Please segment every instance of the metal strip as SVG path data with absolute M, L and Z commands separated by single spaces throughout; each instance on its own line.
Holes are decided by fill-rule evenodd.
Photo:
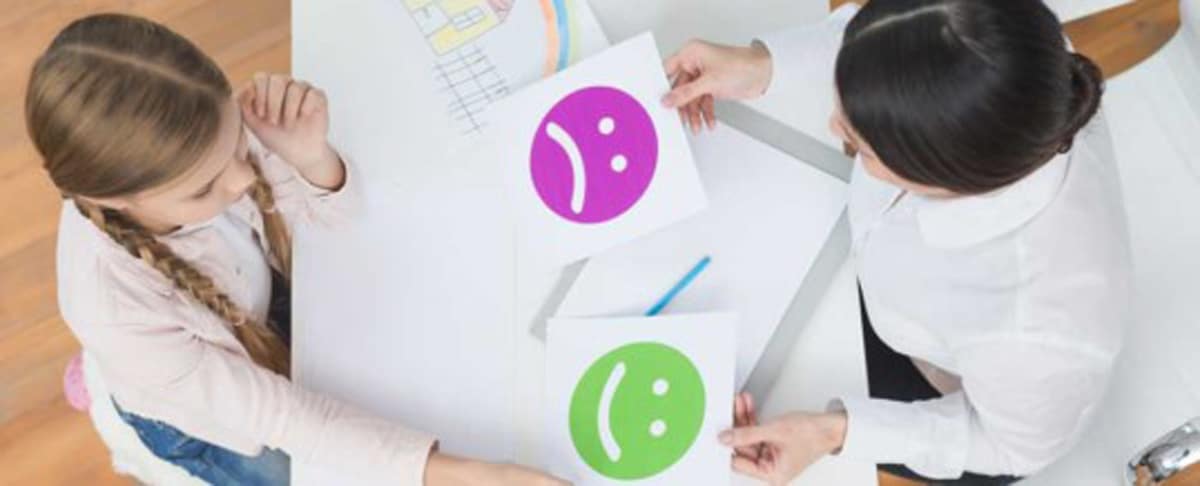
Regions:
M 765 398 L 779 378 L 797 340 L 829 288 L 836 273 L 850 253 L 850 235 L 847 214 L 843 212 L 801 284 L 787 310 L 747 380 L 745 390 L 760 398 Z M 717 104 L 721 121 L 796 159 L 843 181 L 849 182 L 852 165 L 848 157 L 810 136 L 740 103 L 726 102 Z
M 552 291 L 535 316 L 529 332 L 539 340 L 545 342 L 548 325 L 548 319 L 554 317 L 558 309 L 572 286 L 581 273 L 587 260 L 573 263 L 564 269 Z
M 738 102 L 717 102 L 717 108 L 720 122 L 727 124 L 774 148 L 845 182 L 849 182 L 852 167 L 850 158 L 816 139 L 777 120 Z

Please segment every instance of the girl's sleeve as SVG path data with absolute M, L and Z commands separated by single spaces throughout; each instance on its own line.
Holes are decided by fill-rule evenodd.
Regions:
M 287 452 L 293 459 L 346 472 L 383 478 L 396 484 L 418 486 L 423 484 L 425 465 L 435 441 L 433 436 L 395 423 L 358 408 L 304 388 L 254 364 L 247 356 L 214 343 L 177 324 L 179 319 L 196 319 L 186 314 L 208 312 L 196 307 L 167 314 L 152 309 L 178 307 L 178 303 L 162 302 L 152 306 L 136 298 L 122 298 L 114 303 L 125 307 L 120 321 L 92 327 L 80 336 L 109 380 L 137 384 L 140 395 L 154 398 L 154 418 L 171 424 L 190 436 L 219 445 L 233 441 L 232 437 L 249 437 L 261 444 Z M 205 326 L 213 333 L 228 332 L 214 319 L 208 319 Z M 196 429 L 196 423 L 216 424 L 220 427 Z M 204 417 L 203 421 L 188 420 L 197 416 Z M 146 414 L 132 407 L 130 412 Z
M 787 29 L 760 37 L 757 41 L 769 50 L 772 61 L 772 80 L 764 95 L 750 104 L 760 110 L 841 151 L 841 143 L 829 130 L 828 122 L 837 98 L 834 79 L 834 70 L 845 27 L 858 11 L 858 5 L 846 4 L 833 12 L 821 22 Z
M 339 156 L 345 169 L 345 179 L 341 187 L 332 190 L 318 187 L 308 181 L 284 159 L 266 149 L 252 136 L 251 141 L 251 151 L 257 155 L 264 178 L 271 185 L 277 210 L 281 212 L 289 226 L 308 224 L 316 224 L 324 226 L 338 226 L 361 211 L 362 197 L 353 165 L 346 157 L 339 152 Z

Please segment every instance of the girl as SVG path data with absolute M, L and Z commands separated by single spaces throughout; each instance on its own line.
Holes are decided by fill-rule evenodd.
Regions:
M 858 154 L 850 188 L 849 211 L 860 297 L 870 399 L 842 399 L 824 413 L 796 412 L 757 427 L 750 397 L 738 397 L 736 428 L 721 435 L 735 450 L 735 469 L 782 485 L 825 454 L 833 453 L 873 462 L 893 474 L 940 484 L 1007 484 L 1039 470 L 1067 452 L 1085 428 L 1102 395 L 1120 344 L 1131 270 L 1123 208 L 1110 143 L 1103 121 L 1096 117 L 1102 91 L 1100 71 L 1090 60 L 1067 49 L 1059 22 L 1040 0 L 873 0 L 863 7 L 843 6 L 821 25 L 782 32 L 743 48 L 693 41 L 665 63 L 676 85 L 663 102 L 679 109 L 694 130 L 713 123 L 713 98 L 743 99 L 793 90 L 816 91 L 833 112 L 828 127 Z
M 119 15 L 97 15 L 73 22 L 58 35 L 34 66 L 26 100 L 27 126 L 50 177 L 65 198 L 58 243 L 58 282 L 62 314 L 87 351 L 95 356 L 118 410 L 152 452 L 203 480 L 219 484 L 287 484 L 289 456 L 354 472 L 373 472 L 402 484 L 561 484 L 545 476 L 519 467 L 464 460 L 437 452 L 434 438 L 300 388 L 287 380 L 289 328 L 287 308 L 291 228 L 310 221 L 330 222 L 344 216 L 354 195 L 341 157 L 328 145 L 326 97 L 320 90 L 281 75 L 259 75 L 236 95 L 215 63 L 187 40 L 149 20 Z

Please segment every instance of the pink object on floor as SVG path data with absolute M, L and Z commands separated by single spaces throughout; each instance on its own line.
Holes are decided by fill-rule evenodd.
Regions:
M 64 394 L 69 404 L 75 409 L 81 411 L 86 411 L 90 408 L 91 398 L 84 380 L 84 373 L 82 359 L 82 354 L 78 354 L 67 364 L 63 378 L 63 386 Z

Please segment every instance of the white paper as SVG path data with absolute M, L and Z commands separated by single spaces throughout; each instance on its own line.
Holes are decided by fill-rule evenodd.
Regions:
M 557 311 L 557 316 L 606 316 L 637 315 L 647 310 L 703 256 L 712 256 L 712 263 L 666 309 L 665 313 L 734 310 L 742 316 L 738 332 L 737 387 L 743 386 L 845 206 L 845 183 L 757 141 L 731 127 L 719 126 L 715 132 L 702 134 L 691 139 L 700 174 L 710 199 L 709 207 L 699 215 L 634 242 L 597 255 L 590 260 Z
M 468 56 L 471 78 L 489 103 L 470 105 L 481 116 L 493 100 L 545 75 L 551 18 L 557 39 L 566 41 L 568 65 L 608 45 L 585 0 L 516 0 L 500 22 L 439 56 L 422 28 L 431 33 L 430 15 L 462 7 L 500 10 L 504 1 L 459 1 L 368 0 L 351 2 L 296 0 L 292 6 L 293 73 L 328 91 L 331 101 L 331 139 L 367 184 L 372 205 L 364 220 L 344 231 L 296 235 L 295 379 L 298 383 L 438 435 L 445 450 L 484 459 L 513 460 L 518 424 L 514 419 L 516 353 L 513 226 L 494 165 L 473 166 L 477 139 L 454 114 L 456 97 L 468 94 L 471 82 L 451 91 L 441 74 L 459 54 Z M 296 460 L 293 478 L 297 484 L 370 484 L 369 478 L 315 467 Z M 503 77 L 503 90 L 484 90 L 492 73 Z M 454 360 L 447 356 L 471 356 L 470 360 Z M 396 478 L 379 478 L 386 485 Z
M 644 35 L 612 48 L 500 102 L 490 113 L 493 126 L 488 135 L 493 142 L 491 160 L 505 168 L 506 181 L 518 218 L 518 259 L 543 263 L 549 268 L 566 264 L 687 217 L 704 207 L 705 200 L 682 126 L 675 111 L 662 106 L 660 99 L 669 89 L 652 36 Z
M 372 203 L 363 218 L 352 226 L 331 231 L 314 229 L 297 236 L 294 275 L 294 381 L 308 388 L 360 406 L 402 424 L 436 435 L 444 451 L 482 459 L 504 461 L 513 460 L 515 435 L 516 346 L 513 333 L 514 295 L 513 225 L 502 203 L 502 194 L 489 167 L 459 167 L 417 181 L 407 191 L 392 191 L 388 184 L 367 186 Z M 370 478 L 371 471 L 339 471 L 294 461 L 295 484 L 394 484 L 397 478 Z
M 866 398 L 868 394 L 856 278 L 853 262 L 847 262 L 835 273 L 825 297 L 818 306 L 796 341 L 791 353 L 771 391 L 764 397 L 757 396 L 760 418 L 770 418 L 797 411 L 823 412 L 833 398 Z M 808 468 L 790 484 L 794 486 L 825 486 L 830 485 L 861 486 L 878 484 L 874 463 L 828 454 Z M 762 486 L 761 482 L 742 475 L 735 475 L 734 486 Z
M 719 443 L 716 436 L 731 425 L 736 314 L 719 313 L 652 317 L 577 319 L 553 319 L 548 330 L 546 413 L 548 470 L 581 486 L 619 483 L 635 485 L 727 484 L 730 480 L 730 450 Z
M 484 125 L 484 113 L 492 103 L 531 82 L 559 71 L 608 45 L 585 0 L 402 0 L 407 12 L 422 35 L 432 57 L 431 74 L 456 129 L 465 134 L 481 131 Z
M 568 63 L 575 62 L 607 47 L 607 41 L 585 0 L 515 0 L 502 23 L 473 36 L 470 41 L 439 57 L 420 27 L 421 10 L 409 7 L 422 2 L 411 0 L 365 0 L 357 1 L 297 0 L 292 3 L 292 54 L 294 75 L 324 89 L 330 97 L 331 139 L 340 147 L 355 152 L 365 176 L 375 179 L 386 178 L 406 183 L 415 178 L 463 162 L 459 152 L 467 151 L 480 141 L 474 129 L 494 101 L 544 76 L 546 60 L 551 53 L 544 4 L 556 12 L 561 2 L 566 22 L 567 41 Z M 452 4 L 479 7 L 483 12 L 492 11 L 491 0 L 431 1 L 429 8 Z M 466 118 L 464 108 L 472 114 Z

